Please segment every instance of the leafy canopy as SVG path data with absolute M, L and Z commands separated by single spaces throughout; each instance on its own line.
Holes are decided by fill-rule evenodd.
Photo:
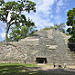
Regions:
M 72 26 L 72 28 L 68 28 L 67 31 L 67 33 L 68 31 L 70 35 L 71 33 L 71 38 L 69 40 L 70 42 L 74 42 L 75 44 L 75 8 L 72 9 L 74 10 L 69 10 L 67 13 L 68 18 L 67 19 L 67 24 L 68 26 Z
M 17 23 L 14 27 L 13 26 L 11 30 L 13 31 L 10 33 L 10 35 L 8 39 L 10 41 L 17 41 L 21 39 L 23 39 L 30 35 L 31 34 L 33 34 L 35 30 L 34 31 L 35 25 L 30 19 L 26 20 L 25 16 L 23 14 L 22 16 L 25 21 L 23 22 L 22 23 L 22 24 Z
M 30 13 L 31 10 L 33 10 L 33 12 L 36 12 L 36 7 L 35 9 L 36 4 L 34 2 L 27 0 L 21 0 L 17 2 L 13 1 L 10 1 L 5 3 L 4 0 L 0 0 L 0 20 L 4 22 L 5 24 L 6 22 L 6 42 L 8 37 L 7 34 L 8 36 L 8 32 L 12 25 L 17 25 L 15 24 L 24 22 L 22 16 L 22 12 L 26 11 L 26 12 Z M 9 14 L 11 15 L 10 18 L 9 22 L 8 19 Z

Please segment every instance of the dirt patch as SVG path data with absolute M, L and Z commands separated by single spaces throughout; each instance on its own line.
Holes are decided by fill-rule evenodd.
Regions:
M 41 64 L 37 64 L 41 66 L 41 68 L 40 69 L 44 71 L 48 71 L 46 72 L 56 74 L 61 74 L 66 75 L 64 74 L 68 75 L 66 74 L 71 75 L 75 75 L 75 66 L 67 66 L 66 68 L 60 67 L 53 67 L 53 65 L 49 65 Z

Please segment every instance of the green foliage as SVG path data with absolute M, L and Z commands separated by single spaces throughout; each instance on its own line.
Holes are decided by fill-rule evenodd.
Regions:
M 68 26 L 72 26 L 72 28 L 68 28 L 67 31 L 67 33 L 68 31 L 71 36 L 72 37 L 68 40 L 71 42 L 75 42 L 75 8 L 72 9 L 74 10 L 69 10 L 67 13 L 68 18 L 67 19 L 67 24 Z
M 65 29 L 64 28 L 66 27 L 64 23 L 60 23 L 62 24 L 55 24 L 55 26 L 50 26 L 50 28 L 45 28 L 42 30 L 48 30 L 53 29 L 58 30 L 64 33 L 65 33 Z
M 0 5 L 1 7 L 3 3 L 4 5 L 4 0 L 0 0 Z
M 50 28 L 45 28 L 42 30 L 50 30 Z
M 55 26 L 50 26 L 50 28 L 45 28 L 42 30 L 46 30 L 55 29 Z
M 69 42 L 71 42 L 75 43 L 75 36 L 73 36 L 67 40 L 69 40 Z
M 65 33 L 65 29 L 63 29 L 67 26 L 63 23 L 59 24 L 55 24 L 55 29 L 60 31 L 64 33 Z
M 65 34 L 68 36 L 71 34 L 67 33 Z
M 11 1 L 5 3 L 4 0 L 0 0 L 0 20 L 4 22 L 5 24 L 6 22 L 6 42 L 8 37 L 7 34 L 8 36 L 8 32 L 10 28 L 12 25 L 17 25 L 15 24 L 24 22 L 26 20 L 23 21 L 23 18 L 26 19 L 27 18 L 23 17 L 22 13 L 24 11 L 28 12 L 29 14 L 31 10 L 34 12 L 36 12 L 36 7 L 35 9 L 36 4 L 34 2 L 27 0 L 21 0 L 16 2 L 14 1 L 9 2 Z M 10 18 L 12 18 L 8 21 L 7 17 L 8 19 L 9 13 L 11 14 Z
M 7 39 L 10 41 L 18 41 L 19 39 L 23 39 L 27 37 L 35 32 L 34 27 L 35 29 L 35 25 L 29 18 L 27 21 L 24 15 L 22 15 L 22 20 L 23 18 L 22 23 L 23 24 L 15 23 L 17 24 L 13 27 L 11 29 L 12 33 L 11 31 L 9 38 Z
M 56 27 L 54 26 L 50 26 L 50 29 L 56 29 Z
M 72 9 L 74 10 L 69 10 L 67 13 L 68 18 L 66 19 L 68 20 L 67 23 L 68 26 L 73 26 L 75 23 L 75 8 Z

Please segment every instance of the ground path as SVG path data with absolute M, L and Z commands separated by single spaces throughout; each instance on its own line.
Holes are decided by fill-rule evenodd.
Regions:
M 34 70 L 39 71 L 46 73 L 47 75 L 51 74 L 50 75 L 52 74 L 53 75 L 57 74 L 55 75 L 75 75 L 75 66 L 67 66 L 67 68 L 60 68 L 56 67 L 55 69 L 52 65 L 47 65 L 41 64 L 43 65 L 39 64 L 39 65 L 42 67 Z

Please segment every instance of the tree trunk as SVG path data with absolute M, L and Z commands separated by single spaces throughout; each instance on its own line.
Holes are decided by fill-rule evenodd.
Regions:
M 5 41 L 7 42 L 8 36 L 8 30 L 6 29 Z
M 6 27 L 7 25 L 6 30 L 5 41 L 6 43 L 8 39 L 8 34 L 9 28 L 7 23 Z

